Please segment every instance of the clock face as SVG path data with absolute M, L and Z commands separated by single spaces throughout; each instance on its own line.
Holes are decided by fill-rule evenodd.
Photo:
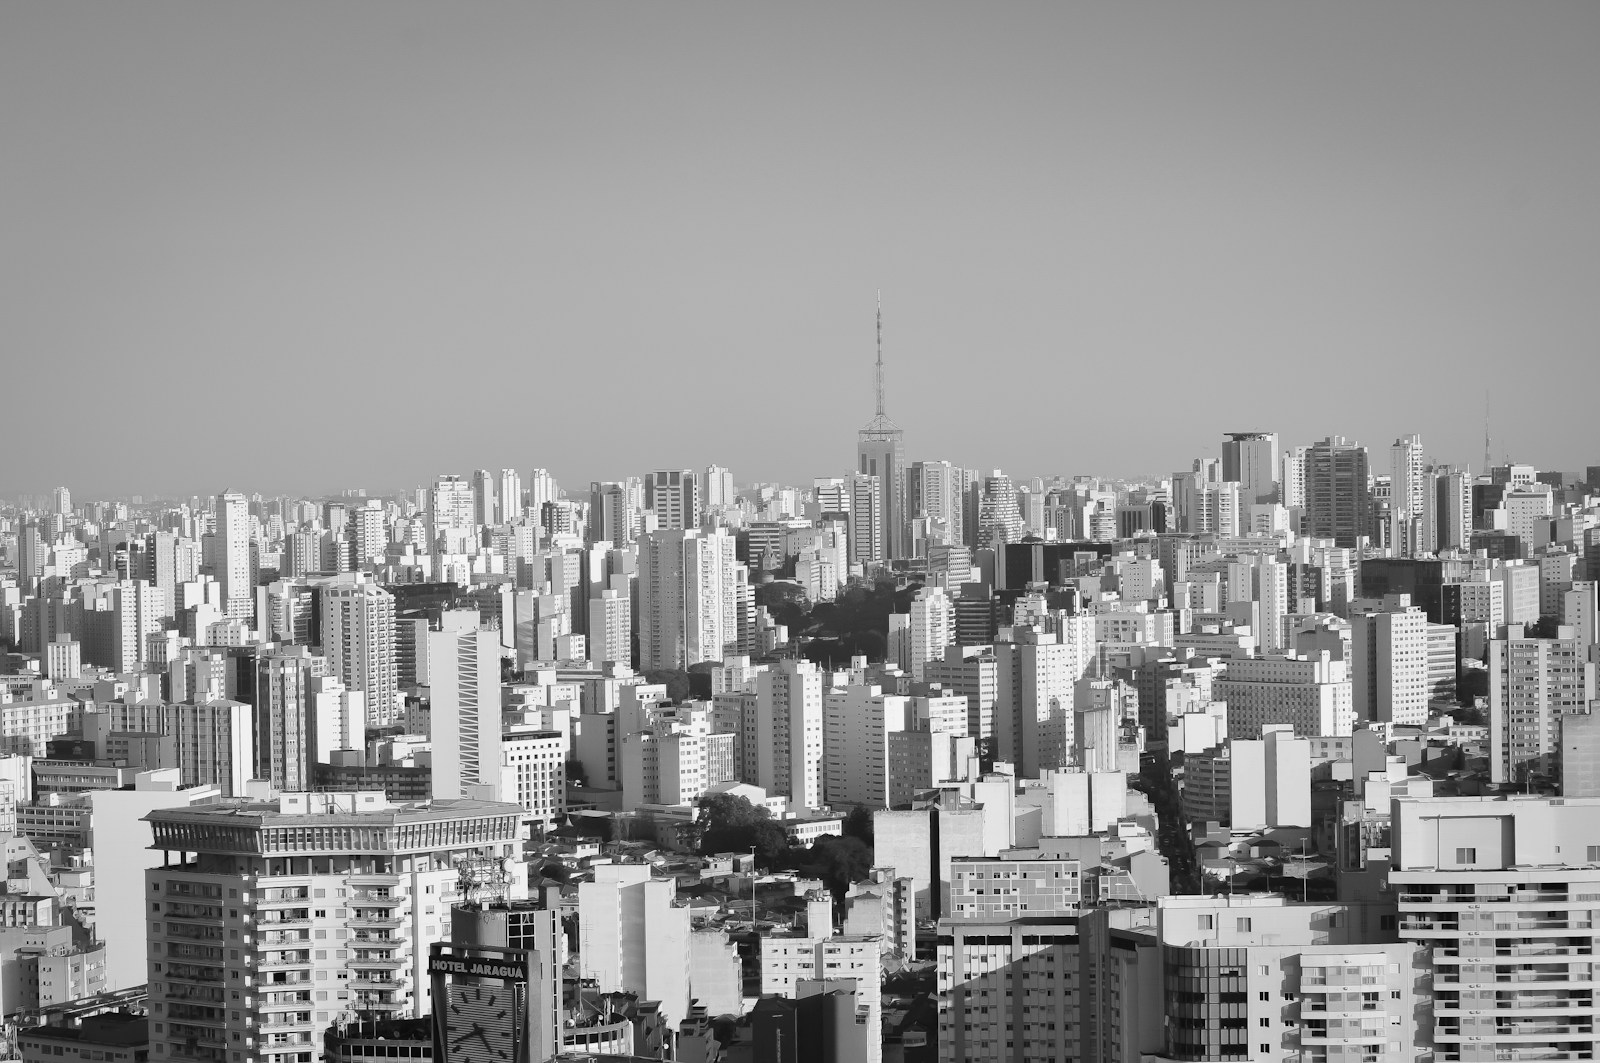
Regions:
M 448 987 L 444 1042 L 448 1063 L 511 1063 L 515 1060 L 518 1029 L 516 995 L 512 986 L 502 983 L 458 984 Z

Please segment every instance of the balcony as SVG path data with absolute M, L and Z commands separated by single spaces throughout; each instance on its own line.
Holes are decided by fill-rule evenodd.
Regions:
M 257 921 L 257 927 L 263 930 L 272 928 L 309 926 L 312 922 L 309 912 L 302 909 L 285 911 L 280 913 L 275 912 L 262 915 Z
M 263 1030 L 274 1030 L 300 1028 L 312 1026 L 313 1022 L 310 1011 L 266 1016 L 259 1024 L 259 1028 Z
M 372 890 L 352 889 L 349 899 L 350 903 L 358 905 L 374 905 L 390 907 L 402 905 L 405 901 L 405 897 L 387 894 Z
M 404 924 L 404 920 L 397 916 L 383 915 L 360 915 L 349 920 L 348 925 L 353 928 L 372 928 L 376 929 L 391 928 L 398 928 Z
M 268 969 L 311 966 L 312 962 L 311 956 L 307 953 L 303 955 L 279 954 L 261 960 L 257 966 L 261 969 Z
M 358 998 L 351 1001 L 351 1007 L 357 1011 L 397 1011 L 406 1009 L 410 1007 L 410 1002 L 401 1000 L 375 1000 Z
M 355 990 L 392 991 L 401 989 L 405 987 L 405 981 L 399 977 L 389 977 L 387 978 L 352 979 L 347 982 L 348 988 Z
M 409 961 L 400 957 L 390 955 L 382 957 L 354 958 L 347 961 L 346 966 L 350 970 L 377 969 L 398 970 L 409 966 Z
M 349 874 L 346 880 L 351 887 L 358 888 L 384 887 L 392 889 L 400 883 L 402 876 L 396 872 L 361 872 Z

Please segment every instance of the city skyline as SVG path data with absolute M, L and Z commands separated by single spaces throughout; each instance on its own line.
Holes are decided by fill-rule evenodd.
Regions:
M 1586 296 L 1600 280 L 1588 190 L 1600 180 L 1600 149 L 1587 121 L 1600 81 L 1586 45 L 1600 29 L 1592 6 L 1355 5 L 1292 13 L 1218 4 L 1145 13 L 1076 6 L 1001 15 L 880 5 L 855 13 L 847 34 L 826 11 L 687 7 L 617 20 L 590 10 L 351 5 L 305 20 L 282 11 L 148 4 L 136 12 L 41 5 L 12 10 L 0 47 L 0 133 L 13 148 L 4 338 L 11 395 L 4 438 L 30 460 L 6 463 L 0 496 L 69 482 L 86 496 L 244 486 L 265 492 L 389 487 L 498 454 L 581 482 L 627 475 L 640 435 L 670 435 L 674 464 L 732 462 L 739 477 L 798 482 L 848 468 L 850 435 L 872 414 L 873 292 L 882 288 L 890 414 L 905 431 L 907 454 L 1031 473 L 1161 474 L 1179 441 L 1209 441 L 1218 427 L 1296 428 L 1297 443 L 1340 433 L 1374 447 L 1415 431 L 1440 462 L 1481 464 L 1485 387 L 1493 389 L 1494 456 L 1560 469 L 1587 465 L 1584 401 L 1600 378 Z M 107 390 L 87 406 L 64 403 L 64 378 Z M 176 434 L 168 412 L 187 410 L 195 424 Z

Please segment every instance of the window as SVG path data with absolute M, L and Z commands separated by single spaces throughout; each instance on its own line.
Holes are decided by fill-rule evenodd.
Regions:
M 1200 929 L 1209 930 L 1214 928 L 1214 917 L 1211 915 L 1200 915 L 1198 918 L 1198 924 Z
M 1472 847 L 1458 847 L 1455 852 L 1455 859 L 1457 863 L 1468 864 L 1477 862 L 1476 849 Z
M 1252 920 L 1248 917 L 1241 917 L 1237 919 L 1237 931 L 1245 933 L 1252 931 Z

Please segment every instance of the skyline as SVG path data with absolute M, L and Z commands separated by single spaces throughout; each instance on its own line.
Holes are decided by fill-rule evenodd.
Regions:
M 385 490 L 487 465 L 547 466 L 566 484 L 644 473 L 641 452 L 677 468 L 726 463 L 740 480 L 803 481 L 848 471 L 856 430 L 873 415 L 873 293 L 883 289 L 888 413 L 906 432 L 907 455 L 1029 474 L 1163 475 L 1217 451 L 1224 426 L 1277 431 L 1287 445 L 1339 433 L 1375 449 L 1416 431 L 1439 462 L 1481 465 L 1484 387 L 1494 387 L 1494 456 L 1570 472 L 1596 462 L 1585 413 L 1600 376 L 1593 338 L 1600 141 L 1589 118 L 1600 95 L 1600 8 L 1421 4 L 1268 11 L 1229 4 L 1137 10 L 1079 7 L 982 12 L 875 4 L 844 21 L 819 8 L 758 11 L 705 5 L 611 14 L 587 9 L 357 4 L 305 12 L 153 3 L 130 9 L 40 5 L 9 10 L 0 49 L 0 134 L 12 148 L 1 305 L 9 393 L 0 497 L 66 484 L 83 497 L 221 490 Z

